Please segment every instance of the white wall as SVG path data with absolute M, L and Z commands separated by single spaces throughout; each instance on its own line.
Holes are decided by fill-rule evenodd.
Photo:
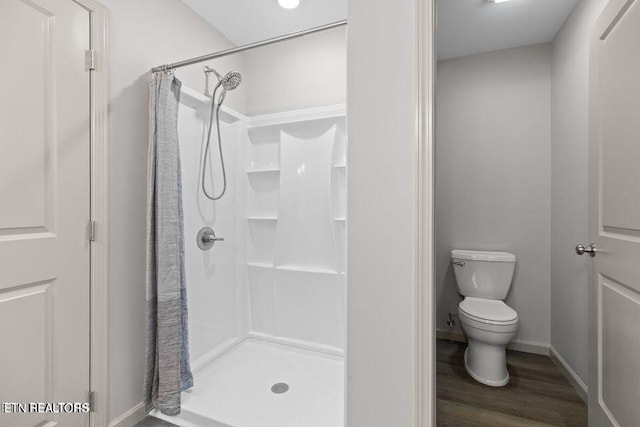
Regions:
M 416 422 L 418 369 L 416 333 L 417 329 L 417 280 L 416 276 L 417 218 L 417 189 L 416 86 L 416 1 L 391 2 L 387 1 L 349 0 L 348 63 L 348 242 L 347 258 L 348 262 L 347 401 L 347 426 L 352 427 L 414 426 Z
M 437 328 L 449 330 L 446 322 L 448 312 L 457 312 L 458 295 L 450 261 L 450 250 L 455 249 L 470 249 L 513 252 L 517 258 L 516 274 L 506 303 L 519 312 L 520 326 L 516 339 L 548 344 L 550 339 L 550 178 L 550 101 L 551 45 L 545 44 L 499 51 L 438 62 L 436 101 L 436 250 Z
M 147 110 L 149 70 L 154 66 L 229 47 L 230 43 L 182 2 L 173 0 L 101 0 L 110 12 L 110 145 L 111 178 L 110 187 L 111 246 L 110 251 L 110 347 L 109 356 L 110 388 L 109 419 L 114 419 L 142 401 L 145 331 L 145 221 L 146 165 L 148 122 Z M 177 71 L 177 75 L 185 84 L 203 91 L 202 64 Z M 241 57 L 235 57 L 216 62 L 219 69 L 241 68 Z M 242 111 L 244 96 L 239 91 L 237 96 L 228 96 L 229 105 Z
M 346 31 L 344 27 L 265 47 L 245 53 L 244 82 L 246 86 L 246 97 L 247 115 L 255 115 L 342 103 L 346 102 Z
M 576 257 L 573 247 L 578 243 L 585 243 L 588 236 L 587 222 L 588 182 L 586 175 L 588 170 L 589 33 L 607 0 L 586 0 L 580 2 L 555 39 L 553 45 L 552 79 L 551 188 L 551 322 L 552 328 L 551 343 L 583 381 L 587 384 L 588 366 L 588 332 L 587 328 L 588 292 L 588 257 Z

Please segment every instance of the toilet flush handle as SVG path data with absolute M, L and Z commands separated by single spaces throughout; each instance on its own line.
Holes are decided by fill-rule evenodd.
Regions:
M 465 266 L 465 262 L 461 260 L 454 260 L 451 262 L 455 265 L 457 265 L 463 267 Z

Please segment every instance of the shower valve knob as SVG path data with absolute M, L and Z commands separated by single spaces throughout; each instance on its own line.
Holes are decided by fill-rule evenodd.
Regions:
M 224 238 L 216 236 L 212 228 L 208 227 L 203 227 L 199 232 L 197 236 L 197 243 L 200 249 L 205 250 L 211 249 L 216 241 L 224 241 Z

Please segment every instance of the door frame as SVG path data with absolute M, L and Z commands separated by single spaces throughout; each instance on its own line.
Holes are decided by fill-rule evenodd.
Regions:
M 348 427 L 360 427 L 365 424 L 376 426 L 400 420 L 408 427 L 435 427 L 435 329 L 433 199 L 435 36 L 435 0 L 412 0 L 397 7 L 387 2 L 368 2 L 364 0 L 349 0 L 348 55 L 348 94 L 347 98 L 349 130 L 348 223 L 358 225 L 348 227 L 347 343 L 346 362 L 347 367 L 346 410 Z M 384 107 L 391 110 L 392 124 L 379 121 L 380 111 L 371 106 L 378 102 L 377 91 L 393 77 L 402 80 L 397 92 L 384 101 Z M 390 131 L 397 131 L 393 143 L 398 148 L 384 160 L 380 154 L 389 147 Z M 359 155 L 379 148 L 383 150 L 369 159 L 356 161 Z M 385 180 L 382 167 L 401 170 Z M 373 205 L 378 199 L 387 209 L 382 212 Z M 388 206 L 401 206 L 402 215 Z M 395 244 L 401 244 L 397 251 L 388 249 Z M 408 221 L 395 228 L 397 220 Z M 395 193 L 393 185 L 402 186 Z
M 417 98 L 416 102 L 417 132 L 416 138 L 417 144 L 417 215 L 418 225 L 416 276 L 418 303 L 417 353 L 418 367 L 417 418 L 419 427 L 436 426 L 436 406 L 437 402 L 436 383 L 436 347 L 435 324 L 436 303 L 435 284 L 435 231 L 434 227 L 435 211 L 435 86 L 437 66 L 436 34 L 437 12 L 436 0 L 418 0 L 416 17 L 417 39 L 416 43 L 417 71 Z
M 91 219 L 95 225 L 95 234 L 90 246 L 90 378 L 89 390 L 93 393 L 89 398 L 92 406 L 90 417 L 90 426 L 101 427 L 108 425 L 109 388 L 108 383 L 108 360 L 109 244 L 109 196 L 108 91 L 109 80 L 108 53 L 108 18 L 107 9 L 95 0 L 72 0 L 90 13 L 90 47 L 95 53 L 94 69 L 90 71 L 91 149 L 90 170 L 91 181 L 90 190 L 90 203 Z
M 416 356 L 418 377 L 416 395 L 416 424 L 420 427 L 436 426 L 435 332 L 434 225 L 434 153 L 436 49 L 436 9 L 435 0 L 416 0 L 416 26 L 414 83 L 416 88 L 415 107 L 416 127 L 415 131 L 416 191 L 416 216 L 418 235 L 415 240 L 415 250 L 418 260 L 415 273 L 416 295 Z M 107 426 L 109 419 L 109 366 L 108 349 L 109 291 L 109 164 L 108 123 L 109 78 L 108 13 L 106 8 L 96 0 L 72 0 L 90 12 L 91 49 L 96 51 L 96 69 L 91 71 L 91 217 L 96 225 L 96 239 L 91 243 L 90 362 L 90 388 L 94 393 L 93 406 L 90 418 L 90 425 L 96 427 Z

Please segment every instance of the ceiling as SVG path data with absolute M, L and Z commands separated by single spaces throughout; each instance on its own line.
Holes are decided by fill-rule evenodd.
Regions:
M 548 42 L 552 41 L 566 19 L 580 0 L 513 0 L 501 3 L 493 3 L 486 0 L 438 0 L 438 28 L 437 33 L 438 59 L 446 59 L 509 48 Z M 347 0 L 300 0 L 299 8 L 288 10 L 279 6 L 276 0 L 181 0 L 226 36 L 234 44 L 241 45 L 345 19 L 347 15 Z
M 181 0 L 221 32 L 232 42 L 237 45 L 242 45 L 310 28 L 345 19 L 347 15 L 347 0 L 300 0 L 300 5 L 295 9 L 285 9 L 279 6 L 276 0 Z
M 492 3 L 486 0 L 438 0 L 438 18 L 437 37 L 438 59 L 446 59 L 509 48 L 548 42 L 552 41 L 555 36 L 577 4 L 580 0 L 513 0 L 501 3 Z

